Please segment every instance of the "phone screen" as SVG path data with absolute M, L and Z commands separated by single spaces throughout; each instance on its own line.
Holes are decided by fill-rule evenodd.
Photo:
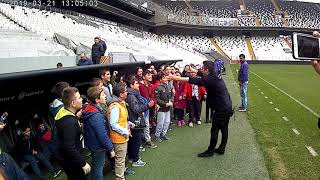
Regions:
M 311 37 L 298 35 L 297 38 L 298 51 L 298 55 L 299 57 L 310 58 L 319 58 L 320 56 L 319 57 L 320 52 L 319 51 L 320 46 L 319 45 L 319 40 L 320 39 Z

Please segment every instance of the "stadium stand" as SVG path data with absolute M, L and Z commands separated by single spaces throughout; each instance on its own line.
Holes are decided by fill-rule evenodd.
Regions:
M 238 20 L 239 26 L 256 26 L 256 18 L 252 16 L 244 16 L 242 17 L 238 17 Z
M 313 28 L 317 29 L 320 28 L 320 21 L 318 15 L 320 7 L 319 4 L 313 3 L 300 2 L 290 1 L 281 1 L 283 0 L 279 1 L 281 5 L 282 11 L 284 11 L 290 16 L 287 19 L 289 27 L 306 28 Z
M 193 51 L 189 51 L 172 43 L 162 40 L 157 35 L 146 33 L 144 33 L 145 38 L 138 37 L 123 31 L 118 27 L 96 22 L 99 28 L 76 22 L 63 14 L 30 8 L 17 6 L 14 9 L 7 4 L 3 4 L 0 9 L 3 13 L 7 14 L 10 18 L 14 19 L 27 29 L 49 38 L 53 37 L 56 32 L 70 39 L 77 44 L 83 44 L 90 48 L 93 43 L 93 38 L 98 35 L 108 42 L 108 52 L 122 52 L 131 53 L 135 56 L 140 57 L 143 59 L 147 56 L 162 60 L 169 59 L 183 59 L 188 62 L 194 59 L 204 59 L 204 56 L 198 53 L 195 55 Z M 184 55 L 188 53 L 188 57 Z
M 23 31 L 24 29 L 8 18 L 2 14 L 0 14 L 0 29 L 18 30 Z
M 280 18 L 276 16 L 275 9 L 271 1 L 252 0 L 245 0 L 247 7 L 247 9 L 251 11 L 259 18 L 261 22 L 261 26 L 282 27 L 281 16 Z
M 219 45 L 231 59 L 238 59 L 239 54 L 243 53 L 249 61 L 250 59 L 251 61 L 249 53 L 247 49 L 247 46 L 245 42 L 244 37 L 228 37 L 224 36 L 224 37 L 215 36 L 214 39 L 217 44 L 219 44 Z
M 286 53 L 284 49 L 290 49 L 288 45 L 286 44 L 282 38 L 278 37 L 251 37 L 251 43 L 252 43 L 257 60 L 294 60 L 291 53 Z
M 230 0 L 226 1 L 194 1 L 190 2 L 190 4 L 194 10 L 200 11 L 201 15 L 204 15 L 208 17 L 217 18 L 236 18 L 237 16 L 237 9 L 238 11 L 240 5 L 238 0 Z

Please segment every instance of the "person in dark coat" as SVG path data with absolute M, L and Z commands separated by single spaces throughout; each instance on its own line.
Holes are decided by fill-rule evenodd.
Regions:
M 80 59 L 77 65 L 80 66 L 88 65 L 92 65 L 93 63 L 91 59 L 87 58 L 85 53 L 81 53 L 80 55 Z
M 78 120 L 75 115 L 82 107 L 82 99 L 77 88 L 72 87 L 68 87 L 63 90 L 62 97 L 62 101 L 64 105 L 57 113 L 55 117 L 55 124 L 57 131 L 57 148 L 56 157 L 58 160 L 60 165 L 63 169 L 70 180 L 76 179 L 79 180 L 87 179 L 86 175 L 91 171 L 91 167 L 84 159 L 80 154 L 81 146 L 80 136 L 81 134 L 81 128 Z
M 129 117 L 129 121 L 134 123 L 138 118 L 144 118 L 144 113 L 150 108 L 154 106 L 154 101 L 152 100 L 148 103 L 147 99 L 141 96 L 139 90 L 139 83 L 135 76 L 131 75 L 126 79 L 126 83 L 128 88 L 128 93 L 126 101 L 127 101 L 128 106 L 127 106 Z M 137 127 L 131 130 L 131 135 L 133 135 L 129 138 L 128 149 L 128 156 L 129 160 L 132 160 L 132 166 L 137 167 L 143 167 L 146 163 L 139 158 L 139 150 L 141 143 L 142 136 L 144 127 L 138 128 L 140 127 L 136 126 Z
M 104 42 L 100 36 L 99 35 L 99 39 L 101 44 L 103 48 L 103 54 L 104 56 L 107 49 L 107 46 L 105 42 L 105 40 Z
M 1 147 L 0 150 L 0 170 L 1 170 L 3 174 L 2 175 L 5 176 L 6 179 L 11 180 L 28 180 L 30 179 L 24 171 L 20 168 L 12 157 L 8 154 L 4 152 L 3 153 Z M 6 124 L 0 124 L 0 132 L 4 129 L 5 125 Z M 1 175 L 0 177 L 1 180 Z
M 84 125 L 84 140 L 85 144 L 91 152 L 92 158 L 92 169 L 91 180 L 103 180 L 103 169 L 105 161 L 106 152 L 110 153 L 111 157 L 114 157 L 115 154 L 113 150 L 113 145 L 110 139 L 109 134 L 109 129 L 106 118 L 104 109 L 103 108 L 106 103 L 106 96 L 101 87 L 95 86 L 97 87 L 92 87 L 88 89 L 87 94 L 87 98 L 90 102 L 83 108 L 82 114 Z
M 224 154 L 228 138 L 228 126 L 230 118 L 233 113 L 232 102 L 227 88 L 222 78 L 218 78 L 215 74 L 214 63 L 211 61 L 203 61 L 203 67 L 202 71 L 204 76 L 200 78 L 200 77 L 195 78 L 191 77 L 186 77 L 170 76 L 166 78 L 170 80 L 183 81 L 187 81 L 191 84 L 201 85 L 205 87 L 207 92 L 207 101 L 209 101 L 210 109 L 211 107 L 214 111 L 211 132 L 210 144 L 207 150 L 199 154 L 198 153 L 198 157 L 206 157 L 213 156 L 215 152 L 219 154 Z M 222 134 L 221 142 L 220 146 L 216 149 L 215 148 L 217 143 L 219 130 Z M 196 72 L 196 70 L 191 67 L 190 72 Z
M 18 137 L 17 146 L 17 150 L 19 153 L 19 155 L 22 155 L 24 160 L 30 164 L 34 172 L 40 179 L 44 179 L 46 177 L 45 176 L 41 171 L 38 164 L 38 160 L 45 165 L 52 174 L 56 177 L 62 171 L 56 172 L 54 172 L 54 169 L 52 165 L 42 152 L 36 137 L 32 136 L 29 127 L 26 126 L 22 128 L 22 134 Z
M 104 52 L 105 52 L 104 48 L 100 41 L 99 37 L 95 37 L 94 39 L 95 43 L 92 46 L 91 59 L 92 57 L 93 64 L 100 64 L 101 55 L 102 56 L 104 56 Z

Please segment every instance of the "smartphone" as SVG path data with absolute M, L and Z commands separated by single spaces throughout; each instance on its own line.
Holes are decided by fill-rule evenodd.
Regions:
M 293 57 L 296 59 L 307 60 L 311 60 L 320 59 L 320 39 L 319 37 L 315 37 L 311 35 L 307 34 L 295 33 L 292 34 Z

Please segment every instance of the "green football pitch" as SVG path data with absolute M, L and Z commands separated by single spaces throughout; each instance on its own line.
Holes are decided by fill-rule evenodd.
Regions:
M 318 91 L 320 91 L 320 76 L 315 73 L 311 65 L 250 65 L 250 72 L 248 93 L 249 99 L 249 103 L 248 120 L 253 127 L 256 133 L 257 140 L 263 152 L 266 164 L 269 174 L 272 179 L 315 179 L 320 176 L 320 157 L 315 153 L 320 153 L 320 131 L 317 126 L 317 113 L 320 112 L 320 97 Z M 237 65 L 233 65 L 232 69 L 236 78 Z

